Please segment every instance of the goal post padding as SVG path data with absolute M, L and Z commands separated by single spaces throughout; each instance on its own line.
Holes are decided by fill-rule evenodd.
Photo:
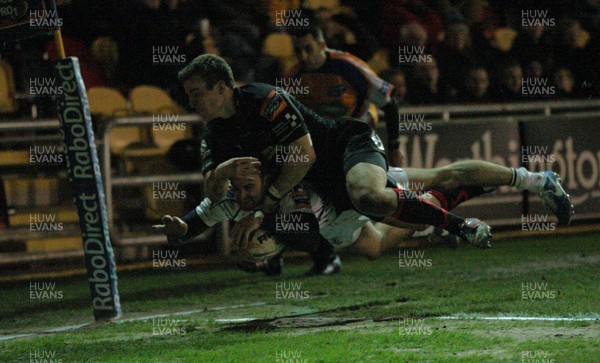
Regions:
M 73 57 L 65 58 L 60 31 L 62 20 L 58 16 L 54 0 L 1 0 L 0 5 L 0 43 L 4 44 L 40 35 L 47 35 L 53 31 L 61 59 L 53 63 L 53 75 L 62 91 L 57 98 L 57 109 L 61 126 L 70 186 L 79 217 L 88 278 L 90 286 L 94 317 L 98 321 L 114 319 L 121 316 L 121 310 L 117 282 L 116 264 L 109 234 L 106 203 L 86 90 L 81 74 L 78 59 Z
M 104 190 L 86 90 L 81 75 L 78 59 L 73 57 L 56 61 L 53 68 L 58 82 L 63 92 L 58 98 L 58 113 L 62 128 L 69 182 L 78 212 L 89 282 L 91 291 L 94 314 L 97 321 L 118 318 L 121 314 L 121 310 L 118 291 L 115 259 L 110 239 Z

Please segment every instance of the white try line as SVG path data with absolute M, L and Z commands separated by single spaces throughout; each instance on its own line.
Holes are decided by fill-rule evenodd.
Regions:
M 109 321 L 108 323 L 122 323 L 148 320 L 165 317 L 188 315 L 210 311 L 217 311 L 250 307 L 263 306 L 269 304 L 266 302 L 258 302 L 256 303 L 214 307 L 169 313 L 149 315 L 132 318 L 122 319 Z M 105 323 L 85 323 L 87 324 L 74 325 L 52 328 L 36 332 L 7 335 L 0 335 L 0 341 L 4 341 L 26 337 L 34 337 L 36 336 L 61 332 L 77 330 L 84 327 L 90 327 L 104 325 Z M 222 320 L 228 320 L 226 319 L 216 319 L 217 321 Z
M 600 317 L 584 317 L 580 318 L 564 317 L 538 317 L 516 316 L 500 316 L 496 317 L 484 316 L 444 316 L 442 317 L 437 317 L 437 319 L 446 320 L 481 320 L 504 321 L 511 321 L 509 320 L 518 321 L 600 321 Z

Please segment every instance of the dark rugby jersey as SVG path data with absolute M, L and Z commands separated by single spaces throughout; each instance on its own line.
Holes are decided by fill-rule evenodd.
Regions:
M 234 100 L 237 113 L 231 117 L 226 119 L 220 118 L 212 120 L 208 123 L 201 149 L 202 159 L 202 172 L 205 173 L 215 168 L 221 163 L 235 157 L 250 156 L 258 158 L 262 162 L 277 166 L 274 159 L 277 145 L 285 146 L 310 132 L 317 157 L 326 159 L 328 140 L 336 139 L 338 132 L 336 125 L 333 121 L 324 119 L 309 110 L 290 95 L 271 85 L 255 83 L 234 89 Z

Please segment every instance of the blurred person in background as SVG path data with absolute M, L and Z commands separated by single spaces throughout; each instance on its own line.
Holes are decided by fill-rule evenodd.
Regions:
M 466 72 L 469 65 L 473 63 L 474 57 L 471 51 L 471 40 L 469 27 L 463 23 L 454 23 L 447 27 L 445 38 L 439 49 L 436 57 L 439 63 L 438 66 L 441 74 L 440 87 L 448 94 L 455 96 L 462 87 L 463 77 Z
M 514 41 L 510 52 L 512 57 L 517 60 L 518 60 L 521 65 L 527 68 L 530 63 L 534 62 L 538 62 L 542 65 L 549 66 L 551 60 L 549 56 L 551 50 L 545 37 L 545 28 L 542 26 L 529 26 L 527 27 L 521 27 L 517 36 Z
M 425 29 L 429 42 L 428 46 L 435 51 L 443 31 L 443 24 L 441 15 L 434 9 L 430 7 L 426 1 L 422 0 L 394 0 L 382 9 L 380 27 L 381 25 L 380 36 L 384 45 L 393 52 L 398 46 L 398 41 L 401 37 L 400 33 L 403 26 L 412 23 L 416 23 L 420 25 Z
M 379 42 L 375 36 L 369 32 L 359 19 L 357 15 L 349 11 L 333 13 L 328 10 L 322 10 L 317 13 L 320 25 L 328 46 L 334 49 L 350 53 L 356 56 L 367 63 L 380 48 Z
M 600 46 L 596 40 L 591 37 L 590 33 L 583 28 L 578 20 L 572 19 L 565 19 L 559 22 L 555 36 L 556 40 L 553 55 L 557 68 L 567 68 L 572 72 L 575 82 L 577 92 L 581 91 L 585 94 L 598 92 L 600 89 L 600 64 L 596 61 L 590 62 L 585 60 L 596 59 L 600 51 Z
M 509 102 L 520 101 L 522 98 L 522 86 L 523 72 L 519 63 L 512 59 L 501 62 L 497 69 L 497 84 L 494 90 L 492 97 L 495 102 Z
M 378 77 L 367 64 L 351 54 L 331 49 L 327 47 L 322 31 L 318 25 L 313 22 L 310 27 L 297 29 L 292 32 L 295 53 L 299 63 L 299 70 L 294 78 L 300 80 L 301 84 L 307 88 L 308 92 L 296 96 L 303 104 L 323 117 L 334 120 L 347 116 L 359 119 L 375 128 L 377 123 L 368 111 L 370 102 L 383 110 L 388 138 L 388 158 L 392 166 L 400 166 L 402 158 L 399 148 L 399 114 L 397 101 L 391 96 L 394 87 Z
M 462 92 L 458 93 L 457 101 L 463 103 L 484 103 L 490 101 L 489 92 L 489 87 L 490 85 L 488 71 L 482 66 L 476 65 L 467 70 L 462 89 Z
M 569 99 L 574 98 L 578 95 L 574 92 L 574 87 L 575 83 L 572 72 L 566 68 L 560 68 L 553 73 L 552 80 L 553 83 L 556 88 L 556 98 L 563 99 Z
M 440 74 L 436 59 L 431 56 L 431 61 L 419 63 L 412 68 L 412 72 L 409 76 L 409 91 L 407 97 L 409 103 L 417 105 L 446 103 L 449 99 L 441 90 L 439 86 Z

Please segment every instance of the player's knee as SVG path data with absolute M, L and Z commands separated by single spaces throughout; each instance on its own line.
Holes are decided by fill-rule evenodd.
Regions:
M 356 186 L 348 183 L 347 187 L 350 198 L 355 208 L 360 212 L 364 214 L 368 214 L 377 215 L 381 214 L 386 215 L 393 212 L 393 206 L 390 206 L 386 198 L 383 187 L 379 189 L 363 186 Z

